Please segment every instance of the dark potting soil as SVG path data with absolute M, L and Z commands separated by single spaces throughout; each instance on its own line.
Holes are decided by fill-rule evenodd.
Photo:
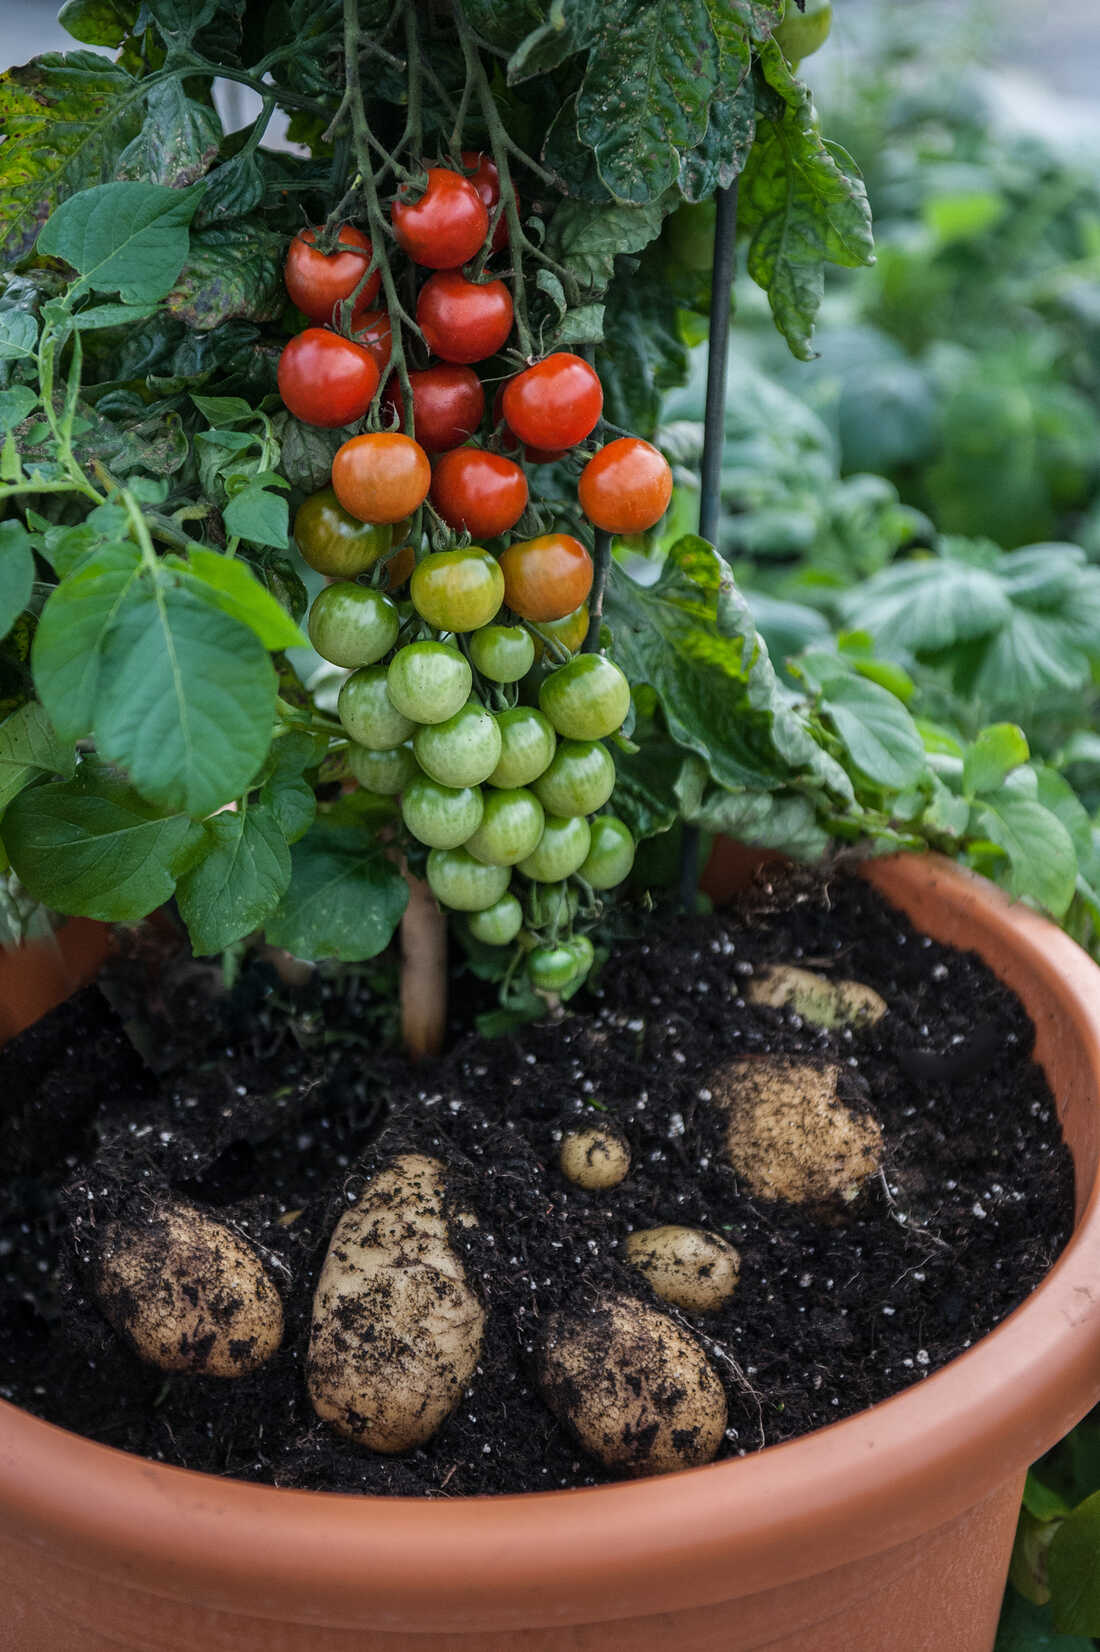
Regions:
M 609 1479 L 553 1417 L 532 1386 L 533 1349 L 544 1317 L 610 1289 L 658 1302 L 618 1257 L 629 1230 L 674 1222 L 721 1232 L 741 1251 L 741 1285 L 725 1310 L 681 1319 L 695 1328 L 728 1390 L 730 1425 L 721 1455 L 739 1455 L 838 1420 L 921 1380 L 991 1329 L 1039 1283 L 1071 1233 L 1073 1175 L 1023 1007 L 977 958 L 929 942 L 862 882 L 837 875 L 760 884 L 741 907 L 709 918 L 651 920 L 645 938 L 628 940 L 559 1025 L 526 1027 L 508 1039 L 465 1038 L 441 1061 L 411 1069 L 380 1045 L 386 1010 L 371 990 L 371 970 L 323 974 L 295 994 L 254 961 L 227 995 L 214 968 L 179 960 L 163 931 L 133 936 L 102 990 L 88 988 L 0 1055 L 0 1396 L 104 1443 L 170 1463 L 286 1486 L 425 1495 L 537 1490 Z M 410 1146 L 445 1160 L 453 1193 L 480 1221 L 458 1240 L 467 1274 L 489 1309 L 484 1352 L 462 1406 L 426 1447 L 399 1457 L 378 1456 L 338 1437 L 314 1417 L 303 1381 L 311 1296 L 334 1222 L 384 1157 Z M 94 1250 L 94 1227 L 123 1209 L 139 1215 L 167 1193 L 207 1207 L 258 1245 L 285 1300 L 284 1348 L 255 1374 L 234 1380 L 165 1375 L 138 1362 L 89 1300 L 82 1262 Z M 710 1083 L 723 1062 L 766 1051 L 844 1065 L 846 1094 L 882 1123 L 885 1167 L 853 1204 L 825 1218 L 752 1196 L 726 1164 Z M 752 971 L 777 960 L 861 980 L 883 994 L 890 1011 L 876 1026 L 826 1032 L 740 997 Z M 565 1182 L 556 1162 L 561 1132 L 578 1120 L 617 1124 L 631 1145 L 632 1171 L 617 1188 L 589 1194 Z

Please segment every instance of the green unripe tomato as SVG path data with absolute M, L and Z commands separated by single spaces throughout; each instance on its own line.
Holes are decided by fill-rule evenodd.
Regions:
M 468 920 L 469 929 L 476 939 L 487 945 L 496 946 L 507 946 L 518 934 L 523 922 L 522 906 L 513 893 L 507 892 L 489 908 L 471 914 Z
M 560 744 L 549 767 L 534 783 L 534 791 L 548 814 L 566 817 L 592 814 L 606 803 L 614 788 L 616 777 L 615 764 L 606 746 L 598 742 L 565 741 Z
M 372 751 L 380 751 L 402 746 L 413 735 L 416 725 L 395 707 L 388 693 L 386 667 L 376 664 L 356 671 L 346 679 L 340 691 L 337 710 L 341 723 L 352 740 Z
M 635 844 L 631 832 L 621 820 L 611 815 L 601 815 L 591 822 L 591 839 L 589 851 L 580 868 L 579 875 L 595 889 L 606 890 L 621 884 L 631 871 L 635 856 Z
M 568 941 L 556 945 L 535 947 L 528 955 L 526 962 L 527 974 L 532 986 L 537 990 L 547 992 L 559 992 L 580 984 L 591 968 L 593 950 L 586 937 L 574 937 Z
M 830 0 L 806 0 L 805 11 L 800 12 L 794 0 L 787 0 L 784 17 L 779 25 L 772 31 L 773 37 L 790 64 L 795 65 L 821 48 L 831 31 L 832 7 Z
M 307 498 L 298 509 L 294 520 L 293 535 L 306 562 L 319 573 L 336 578 L 353 578 L 369 569 L 391 549 L 392 531 L 388 525 L 367 524 L 354 517 L 338 503 L 334 490 L 330 486 Z
M 587 935 L 574 935 L 566 944 L 574 956 L 577 966 L 577 974 L 582 979 L 588 975 L 594 962 L 595 954 L 594 946 Z
M 500 609 L 504 595 L 504 575 L 497 561 L 479 546 L 431 553 L 416 566 L 410 581 L 410 594 L 414 607 L 435 630 L 451 632 L 473 631 L 487 624 Z
M 402 796 L 401 813 L 406 827 L 420 842 L 430 847 L 444 849 L 458 847 L 477 829 L 481 821 L 484 805 L 480 790 L 468 787 L 454 788 L 446 787 L 422 772 L 407 785 Z
M 346 581 L 329 585 L 318 594 L 311 607 L 308 623 L 310 640 L 318 654 L 331 663 L 348 668 L 367 666 L 379 661 L 395 644 L 400 627 L 400 618 L 395 604 L 377 590 Z
M 542 835 L 534 851 L 518 863 L 518 870 L 536 882 L 556 883 L 566 878 L 579 868 L 587 855 L 590 845 L 590 830 L 588 821 L 582 817 L 566 818 L 547 816 Z
M 346 754 L 349 771 L 364 790 L 383 796 L 397 796 L 420 771 L 410 744 L 382 750 L 372 750 L 353 744 Z
M 526 674 L 534 662 L 535 646 L 530 634 L 522 627 L 493 625 L 475 632 L 470 639 L 469 647 L 474 666 L 482 676 L 493 682 L 502 683 L 516 682 Z
M 390 663 L 387 675 L 387 688 L 394 706 L 415 724 L 439 724 L 452 717 L 466 703 L 472 684 L 472 672 L 467 659 L 455 648 L 433 639 L 411 643 L 399 650 Z
M 545 715 L 533 707 L 519 706 L 502 711 L 496 719 L 501 738 L 501 753 L 496 766 L 488 778 L 489 785 L 509 789 L 528 785 L 544 772 L 553 759 L 556 748 L 556 739 L 553 727 Z
M 624 721 L 630 706 L 630 685 L 621 670 L 603 655 L 590 653 L 578 655 L 550 675 L 543 683 L 539 692 L 539 705 L 559 734 L 570 740 L 591 741 L 600 739 L 616 731 Z
M 544 810 L 532 792 L 522 789 L 492 790 L 485 799 L 484 813 L 479 826 L 466 841 L 466 848 L 475 858 L 488 864 L 510 866 L 522 860 L 533 851 L 541 839 L 544 823 Z
M 424 772 L 445 786 L 456 787 L 478 786 L 492 774 L 499 760 L 501 749 L 501 734 L 496 721 L 476 699 L 472 699 L 447 720 L 419 728 L 414 737 L 414 753 Z
M 494 906 L 505 895 L 510 879 L 509 868 L 489 866 L 475 860 L 464 848 L 432 849 L 427 859 L 427 881 L 433 893 L 441 904 L 457 911 L 478 912 Z
M 527 907 L 530 926 L 536 929 L 566 929 L 572 923 L 579 906 L 579 894 L 565 882 L 554 883 L 533 885 L 528 894 Z

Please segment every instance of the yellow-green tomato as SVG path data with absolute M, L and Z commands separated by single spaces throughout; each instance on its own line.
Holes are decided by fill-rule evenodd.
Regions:
M 504 575 L 497 560 L 480 547 L 472 547 L 436 552 L 425 557 L 416 567 L 410 580 L 410 594 L 414 607 L 435 630 L 459 633 L 476 630 L 489 622 L 499 610 L 504 597 Z
M 510 873 L 507 867 L 489 866 L 477 861 L 464 848 L 432 849 L 427 859 L 427 882 L 440 903 L 454 910 L 470 912 L 484 911 L 500 900 L 508 888 Z
M 534 791 L 548 814 L 566 817 L 592 814 L 606 803 L 614 788 L 616 777 L 615 764 L 606 746 L 598 742 L 563 741 L 558 746 L 553 760 L 546 770 L 534 783 Z
M 579 875 L 595 889 L 606 890 L 621 884 L 629 874 L 634 863 L 635 845 L 631 832 L 621 820 L 611 815 L 601 815 L 591 822 L 591 840 L 588 853 L 580 868 Z
M 471 913 L 468 919 L 468 928 L 476 939 L 489 946 L 506 946 L 514 939 L 522 926 L 523 918 L 522 908 L 516 896 L 508 892 L 491 906 L 479 912 Z
M 407 645 L 395 655 L 388 668 L 387 687 L 394 706 L 415 724 L 439 724 L 452 717 L 466 703 L 472 684 L 472 672 L 467 660 L 456 648 L 435 640 L 424 640 Z
M 314 600 L 309 614 L 308 627 L 310 639 L 316 652 L 331 663 L 348 668 L 371 665 L 381 659 L 395 644 L 400 627 L 400 618 L 395 604 L 379 591 L 347 580 L 326 586 Z
M 530 634 L 520 626 L 503 626 L 491 625 L 476 632 L 470 637 L 469 649 L 474 666 L 482 676 L 493 682 L 502 683 L 516 682 L 526 674 L 534 662 L 535 646 Z
M 787 0 L 784 16 L 780 24 L 772 31 L 774 39 L 789 62 L 794 65 L 815 52 L 824 44 L 831 30 L 832 6 L 829 0 L 806 0 L 805 11 L 800 11 L 794 0 Z
M 352 743 L 346 755 L 349 771 L 364 790 L 382 796 L 397 796 L 420 771 L 410 744 L 375 751 Z
M 501 738 L 501 752 L 496 766 L 488 778 L 489 785 L 509 789 L 528 785 L 544 772 L 554 758 L 556 739 L 553 727 L 545 715 L 533 707 L 518 706 L 499 713 L 496 719 Z
M 303 557 L 314 570 L 329 577 L 353 578 L 369 569 L 391 549 L 392 531 L 388 525 L 373 525 L 362 522 L 343 509 L 330 486 L 307 498 L 296 512 L 293 534 Z
M 538 844 L 531 854 L 518 863 L 518 870 L 536 882 L 556 883 L 568 877 L 580 867 L 588 852 L 590 844 L 590 830 L 588 821 L 582 817 L 567 818 L 548 816 L 545 821 L 543 832 Z
M 536 990 L 547 992 L 560 992 L 568 988 L 578 986 L 588 975 L 594 959 L 594 948 L 586 936 L 575 936 L 561 943 L 536 947 L 527 955 L 526 966 L 529 979 Z
M 345 681 L 340 691 L 337 710 L 341 723 L 352 740 L 372 751 L 386 750 L 401 746 L 413 735 L 416 725 L 395 707 L 388 693 L 386 667 L 377 664 L 354 671 Z
M 600 654 L 590 653 L 578 655 L 546 678 L 539 691 L 539 705 L 559 734 L 570 740 L 587 741 L 598 740 L 616 731 L 625 719 L 630 706 L 630 688 L 624 673 L 612 662 Z
M 430 847 L 444 849 L 457 847 L 465 842 L 481 823 L 484 804 L 480 790 L 470 787 L 454 788 L 443 785 L 422 772 L 408 783 L 403 793 L 401 804 L 402 817 L 407 828 L 420 842 Z
M 490 791 L 485 800 L 484 811 L 480 824 L 466 841 L 466 848 L 475 858 L 488 864 L 510 866 L 522 860 L 533 851 L 541 839 L 544 823 L 544 810 L 533 793 L 524 789 L 504 789 Z
M 535 655 L 540 661 L 547 652 L 552 660 L 559 658 L 554 648 L 547 649 L 547 640 L 552 640 L 571 654 L 575 654 L 584 642 L 588 632 L 590 615 L 588 603 L 582 603 L 576 610 L 558 620 L 542 622 L 531 627 L 535 637 Z
M 445 786 L 456 787 L 478 786 L 492 774 L 499 760 L 501 751 L 501 735 L 496 719 L 473 697 L 456 713 L 444 721 L 419 728 L 414 737 L 414 753 L 424 772 Z

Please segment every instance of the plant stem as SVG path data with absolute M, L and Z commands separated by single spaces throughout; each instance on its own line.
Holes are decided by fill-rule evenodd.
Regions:
M 593 582 L 590 597 L 588 630 L 582 647 L 583 652 L 594 653 L 599 651 L 604 598 L 611 562 L 611 534 L 601 529 L 596 532 L 595 538 Z

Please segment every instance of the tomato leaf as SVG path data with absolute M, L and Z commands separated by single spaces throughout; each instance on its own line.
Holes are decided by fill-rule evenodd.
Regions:
M 285 497 L 265 487 L 252 485 L 235 494 L 224 509 L 223 518 L 228 533 L 257 545 L 280 549 L 288 549 L 288 504 Z
M 318 825 L 293 848 L 291 886 L 265 929 L 268 941 L 308 960 L 329 957 L 355 962 L 375 956 L 388 945 L 408 903 L 408 888 L 405 880 L 374 838 L 367 836 L 359 825 L 347 828 Z
M 195 330 L 207 331 L 234 319 L 274 321 L 286 302 L 282 279 L 284 239 L 250 222 L 233 222 L 202 229 L 192 236 L 187 261 L 166 300 L 166 309 Z
M 307 641 L 288 613 L 259 581 L 245 562 L 205 549 L 197 548 L 190 552 L 186 564 L 176 557 L 171 559 L 172 565 L 187 570 L 193 580 L 201 583 L 201 594 L 254 632 L 266 649 L 277 650 L 289 647 L 308 646 Z
M 139 7 L 134 0 L 67 0 L 58 13 L 58 22 L 74 38 L 83 43 L 118 48 L 133 29 Z
M 195 953 L 201 956 L 219 952 L 260 926 L 276 907 L 289 885 L 291 870 L 290 851 L 275 813 L 262 805 L 254 805 L 242 812 L 224 811 L 203 824 L 205 851 L 202 858 L 179 882 L 175 895 Z
M 194 182 L 205 174 L 217 156 L 222 139 L 221 123 L 214 108 L 188 97 L 180 80 L 170 79 L 155 86 L 148 92 L 142 128 L 118 158 L 116 174 L 120 179 L 139 179 L 179 189 Z
M 568 199 L 558 204 L 548 231 L 548 250 L 561 262 L 567 265 L 582 287 L 599 296 L 612 279 L 617 254 L 639 252 L 659 235 L 667 203 L 651 201 L 639 206 L 623 205 L 598 206 L 590 202 Z
M 17 520 L 0 523 L 0 638 L 6 635 L 30 599 L 35 573 L 31 536 Z
M 65 201 L 54 211 L 39 235 L 36 251 L 63 259 L 78 271 L 80 278 L 71 292 L 88 289 L 118 293 L 126 304 L 150 304 L 163 297 L 177 277 L 188 253 L 188 226 L 200 199 L 201 189 L 176 190 L 150 183 L 116 182 L 84 190 Z

